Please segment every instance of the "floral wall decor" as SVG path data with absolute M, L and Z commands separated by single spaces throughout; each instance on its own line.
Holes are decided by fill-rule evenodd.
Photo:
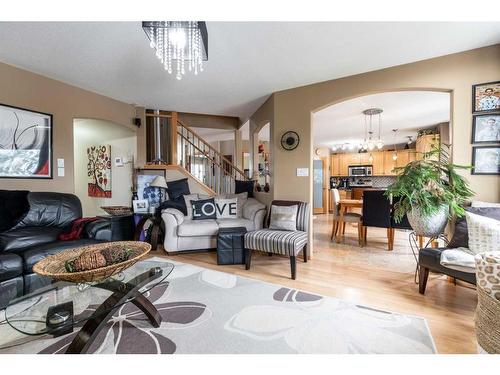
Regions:
M 112 194 L 111 185 L 111 145 L 100 145 L 98 146 L 92 146 L 87 148 L 87 154 L 88 162 L 87 166 L 88 184 L 88 195 L 92 197 L 111 198 Z

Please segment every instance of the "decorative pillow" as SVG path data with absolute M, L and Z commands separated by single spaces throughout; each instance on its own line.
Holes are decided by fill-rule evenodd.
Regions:
M 500 301 L 500 252 L 485 252 L 487 253 L 482 253 L 475 256 L 476 266 L 476 275 L 477 285 L 493 298 Z
M 500 251 L 500 221 L 478 215 L 466 211 L 466 217 L 468 229 L 469 243 L 469 250 L 476 254 L 485 252 Z
M 239 218 L 243 217 L 243 208 L 245 205 L 248 199 L 248 192 L 242 192 L 244 193 L 233 194 L 229 194 L 225 196 L 226 199 L 235 198 L 237 198 L 237 208 L 238 212 L 237 213 L 237 217 Z
M 456 221 L 455 226 L 454 233 L 452 239 L 447 247 L 452 248 L 456 248 L 463 247 L 467 248 L 469 247 L 467 222 L 464 216 Z M 500 208 L 496 207 L 467 207 L 465 211 L 482 216 L 495 219 L 500 221 Z
M 215 198 L 216 211 L 216 215 L 217 219 L 236 219 L 238 216 L 238 199 L 236 198 L 227 199 L 219 198 Z
M 183 178 L 185 179 L 181 179 L 172 181 L 167 181 L 167 192 L 169 196 L 169 199 L 173 199 L 174 200 L 184 195 L 189 195 L 190 191 L 189 187 L 188 180 L 187 178 Z
M 192 208 L 191 201 L 195 201 L 199 199 L 199 195 L 197 194 L 191 194 L 187 195 L 184 195 L 183 198 L 185 202 L 187 214 L 186 212 L 186 219 L 191 220 L 193 219 Z
M 201 220 L 216 219 L 216 209 L 215 202 L 214 198 L 210 198 L 210 199 L 191 201 L 192 208 L 193 220 Z
M 298 205 L 286 206 L 281 206 L 271 205 L 271 216 L 269 229 L 279 230 L 296 231 L 297 229 L 297 217 Z
M 253 198 L 254 197 L 253 193 L 254 189 L 254 185 L 255 181 L 252 180 L 248 181 L 235 180 L 235 194 L 237 194 L 247 192 L 249 198 Z
M 159 211 L 160 212 L 165 209 L 169 208 L 173 208 L 177 209 L 183 213 L 185 217 L 186 216 L 188 215 L 186 202 L 183 196 L 180 197 L 176 199 L 170 199 L 161 203 Z

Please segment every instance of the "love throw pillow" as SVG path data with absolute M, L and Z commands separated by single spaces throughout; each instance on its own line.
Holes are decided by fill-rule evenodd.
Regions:
M 210 199 L 191 201 L 192 211 L 193 220 L 200 220 L 215 219 L 217 218 L 216 213 L 216 208 L 214 199 L 210 197 Z
M 236 219 L 238 216 L 238 198 L 231 198 L 227 199 L 219 198 L 215 198 L 216 211 L 216 215 L 217 219 Z

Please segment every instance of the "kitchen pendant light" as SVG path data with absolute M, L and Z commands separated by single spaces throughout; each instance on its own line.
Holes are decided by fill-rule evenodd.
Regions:
M 384 143 L 381 139 L 381 114 L 383 110 L 379 108 L 371 108 L 363 111 L 363 113 L 365 116 L 365 139 L 362 147 L 366 150 L 367 148 L 370 152 L 376 148 L 380 150 L 384 147 Z M 378 116 L 378 140 L 373 140 L 373 133 L 374 135 L 373 126 L 373 116 Z M 368 135 L 368 140 L 367 137 L 367 133 Z
M 396 146 L 396 136 L 398 129 L 393 129 L 392 132 L 393 130 L 394 140 L 394 152 L 392 158 L 395 162 L 398 158 Z

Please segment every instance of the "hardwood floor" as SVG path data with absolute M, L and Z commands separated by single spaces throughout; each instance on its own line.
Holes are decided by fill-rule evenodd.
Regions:
M 243 265 L 217 266 L 215 252 L 183 254 L 168 256 L 160 249 L 152 254 L 159 255 L 179 261 L 295 288 L 377 308 L 408 314 L 417 315 L 426 318 L 439 353 L 476 353 L 476 345 L 473 316 L 477 301 L 475 288 L 465 283 L 452 284 L 445 276 L 430 274 L 425 296 L 418 294 L 418 286 L 414 282 L 414 272 L 415 262 L 408 246 L 408 232 L 396 231 L 394 251 L 387 251 L 386 229 L 368 228 L 368 246 L 360 249 L 357 245 L 357 236 L 355 227 L 347 226 L 345 243 L 338 244 L 330 242 L 331 221 L 324 215 L 318 215 L 314 223 L 314 258 L 305 263 L 297 258 L 297 280 L 291 280 L 288 260 L 282 257 L 255 254 L 252 258 L 252 268 L 246 272 Z

